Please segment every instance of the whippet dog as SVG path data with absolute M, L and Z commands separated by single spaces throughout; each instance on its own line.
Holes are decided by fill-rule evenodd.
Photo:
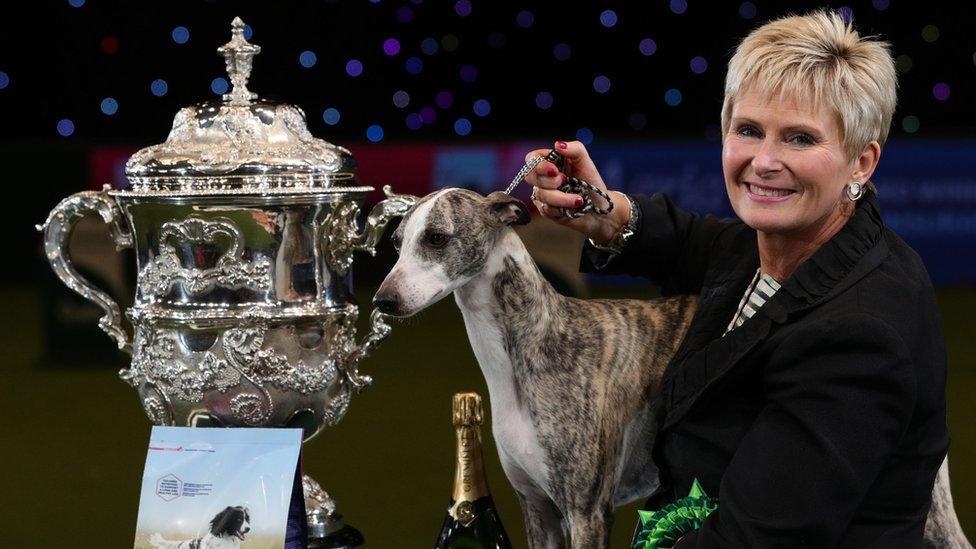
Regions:
M 392 235 L 401 256 L 378 290 L 374 302 L 383 313 L 408 317 L 453 292 L 465 322 L 468 336 L 488 385 L 493 432 L 503 469 L 521 501 L 530 548 L 562 548 L 568 532 L 574 548 L 607 548 L 614 507 L 649 495 L 657 484 L 657 471 L 651 462 L 650 449 L 655 425 L 650 405 L 664 370 L 680 343 L 698 303 L 693 297 L 650 300 L 580 300 L 559 295 L 542 275 L 510 224 L 524 224 L 530 219 L 522 201 L 499 192 L 486 197 L 464 189 L 446 189 L 419 200 Z
M 558 294 L 540 272 L 511 225 L 528 223 L 529 215 L 522 201 L 500 192 L 485 196 L 463 189 L 443 189 L 417 201 L 391 236 L 400 257 L 375 294 L 374 303 L 384 314 L 409 317 L 452 293 L 462 314 L 469 339 L 488 386 L 494 436 L 501 464 L 521 503 L 530 548 L 564 548 L 567 533 L 574 549 L 608 548 L 614 507 L 647 497 L 657 485 L 657 470 L 649 456 L 656 430 L 655 399 L 665 367 L 676 352 L 697 307 L 697 299 L 690 296 L 649 300 L 579 300 Z M 957 549 L 972 548 L 961 531 L 951 500 L 946 462 L 937 478 L 925 533 L 926 546 Z

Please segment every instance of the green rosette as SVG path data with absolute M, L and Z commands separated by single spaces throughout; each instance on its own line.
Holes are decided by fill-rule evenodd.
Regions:
M 699 528 L 706 517 L 718 508 L 718 499 L 707 496 L 696 478 L 693 483 L 688 496 L 679 499 L 654 512 L 638 510 L 641 529 L 634 542 L 632 549 L 665 549 L 672 548 L 675 542 L 683 535 L 688 532 Z

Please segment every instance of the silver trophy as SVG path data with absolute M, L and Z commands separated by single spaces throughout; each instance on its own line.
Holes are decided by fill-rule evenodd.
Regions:
M 225 59 L 233 89 L 222 100 L 181 109 L 165 143 L 141 149 L 128 160 L 125 170 L 129 189 L 79 192 L 63 200 L 38 229 L 44 231 L 45 251 L 53 270 L 66 285 L 105 310 L 99 324 L 133 360 L 119 375 L 137 389 L 149 419 L 157 425 L 279 427 L 304 427 L 306 440 L 343 418 L 352 395 L 368 386 L 372 379 L 358 372 L 358 364 L 391 330 L 377 309 L 370 314 L 370 333 L 357 344 L 355 330 L 358 308 L 353 297 L 351 268 L 356 250 L 373 253 L 389 220 L 405 213 L 417 198 L 384 190 L 387 197 L 372 208 L 360 233 L 356 224 L 361 205 L 372 188 L 358 184 L 355 163 L 349 150 L 311 136 L 301 109 L 258 99 L 246 86 L 258 47 L 245 41 L 242 20 L 233 20 L 232 40 L 217 50 Z M 117 248 L 135 248 L 138 274 L 134 305 L 125 313 L 133 328 L 131 339 L 124 327 L 119 307 L 113 299 L 81 277 L 68 257 L 68 243 L 75 223 L 85 214 L 95 212 L 108 224 Z M 311 538 L 322 538 L 342 527 L 333 500 L 307 475 L 303 480 Z

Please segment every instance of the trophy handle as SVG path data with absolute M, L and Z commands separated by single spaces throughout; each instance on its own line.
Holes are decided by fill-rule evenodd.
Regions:
M 69 241 L 75 225 L 86 213 L 93 212 L 98 213 L 109 227 L 117 250 L 132 246 L 132 237 L 123 221 L 123 213 L 114 200 L 108 196 L 109 185 L 105 185 L 102 191 L 85 191 L 73 194 L 60 202 L 50 213 L 44 224 L 36 225 L 36 229 L 44 233 L 45 254 L 53 269 L 62 282 L 77 293 L 99 306 L 106 313 L 99 319 L 99 327 L 115 340 L 119 348 L 131 356 L 132 350 L 131 339 L 121 324 L 122 317 L 119 306 L 108 294 L 100 290 L 82 277 L 75 268 L 69 256 Z
M 353 245 L 353 250 L 366 251 L 372 255 L 376 254 L 376 246 L 383 234 L 388 223 L 394 218 L 403 216 L 420 198 L 412 195 L 393 193 L 390 185 L 384 185 L 383 190 L 387 198 L 376 204 L 371 210 L 367 217 L 363 233 L 356 236 Z M 385 316 L 377 308 L 370 313 L 370 331 L 359 345 L 352 348 L 346 358 L 345 369 L 351 383 L 357 391 L 361 391 L 371 383 L 371 377 L 358 373 L 358 363 L 379 343 L 389 334 L 391 327 L 385 322 Z

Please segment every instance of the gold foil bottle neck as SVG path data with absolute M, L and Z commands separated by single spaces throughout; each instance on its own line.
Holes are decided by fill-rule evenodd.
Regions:
M 480 426 L 483 421 L 483 410 L 480 394 L 473 392 L 460 392 L 453 395 L 453 422 L 455 426 Z

